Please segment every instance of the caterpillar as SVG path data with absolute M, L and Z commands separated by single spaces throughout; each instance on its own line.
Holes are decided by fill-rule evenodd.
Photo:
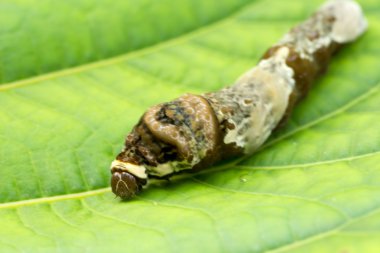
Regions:
M 141 191 L 150 178 L 168 178 L 177 173 L 202 170 L 219 161 L 228 157 L 251 154 L 261 146 L 274 130 L 284 124 L 291 113 L 296 103 L 305 96 L 318 76 L 325 72 L 331 57 L 341 46 L 358 38 L 367 29 L 367 22 L 359 5 L 352 0 L 333 0 L 325 3 L 307 20 L 291 29 L 279 42 L 266 51 L 257 65 L 242 75 L 232 86 L 224 88 L 219 91 L 198 95 L 186 94 L 172 101 L 156 105 L 146 111 L 126 139 L 124 148 L 111 165 L 111 186 L 113 193 L 123 199 L 131 198 Z

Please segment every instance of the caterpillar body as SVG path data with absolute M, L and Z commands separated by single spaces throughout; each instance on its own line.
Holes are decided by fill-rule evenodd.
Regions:
M 269 48 L 257 65 L 245 73 L 231 86 L 218 91 L 200 95 L 186 94 L 173 101 L 160 104 L 148 109 L 126 139 L 124 148 L 111 165 L 111 186 L 114 193 L 123 199 L 131 198 L 138 193 L 150 178 L 167 178 L 179 172 L 201 170 L 227 157 L 253 153 L 270 135 L 273 130 L 283 124 L 289 116 L 295 104 L 309 91 L 314 80 L 325 71 L 331 57 L 343 44 L 353 41 L 366 30 L 367 24 L 360 6 L 352 0 L 334 0 L 326 3 L 307 20 L 292 29 L 275 45 Z

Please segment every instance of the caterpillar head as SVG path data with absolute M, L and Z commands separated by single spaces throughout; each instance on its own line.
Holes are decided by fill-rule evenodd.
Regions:
M 143 185 L 147 183 L 148 176 L 163 178 L 183 170 L 192 169 L 197 165 L 210 164 L 214 161 L 219 159 L 219 154 L 218 150 L 220 139 L 220 133 L 219 124 L 211 106 L 207 100 L 200 96 L 187 94 L 175 100 L 151 107 L 142 117 L 139 122 L 128 136 L 125 142 L 125 147 L 112 164 L 111 169 L 112 177 L 111 181 L 112 191 L 118 196 L 124 199 L 132 197 L 141 190 Z
M 113 193 L 123 199 L 128 199 L 136 195 L 140 191 L 142 190 L 142 186 L 146 184 L 147 180 L 147 176 L 145 172 L 145 168 L 143 166 L 139 166 L 126 162 L 116 160 L 111 163 L 111 171 L 112 175 L 111 180 L 111 186 Z

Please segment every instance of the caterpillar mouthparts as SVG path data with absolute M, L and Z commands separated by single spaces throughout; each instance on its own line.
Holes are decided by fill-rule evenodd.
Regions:
M 360 6 L 352 0 L 333 0 L 326 3 L 307 20 L 290 30 L 279 43 L 267 50 L 258 65 L 244 73 L 234 84 L 219 91 L 200 95 L 186 94 L 170 102 L 159 104 L 148 109 L 126 139 L 124 148 L 111 165 L 111 181 L 112 191 L 124 200 L 136 195 L 147 182 L 149 178 L 167 178 L 180 172 L 201 170 L 224 158 L 245 154 L 251 154 L 264 143 L 274 129 L 282 125 L 290 115 L 295 104 L 306 95 L 315 79 L 325 71 L 332 55 L 344 44 L 353 41 L 366 30 L 367 24 Z

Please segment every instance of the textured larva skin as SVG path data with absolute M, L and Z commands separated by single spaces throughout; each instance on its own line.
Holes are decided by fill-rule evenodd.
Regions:
M 113 192 L 122 198 L 129 198 L 138 192 L 149 177 L 167 178 L 174 174 L 185 171 L 202 169 L 224 158 L 253 152 L 264 143 L 274 129 L 282 125 L 289 116 L 295 104 L 307 94 L 316 78 L 325 71 L 332 55 L 345 43 L 352 41 L 365 31 L 367 24 L 359 6 L 351 0 L 334 0 L 326 3 L 306 21 L 292 29 L 279 43 L 268 49 L 257 66 L 246 72 L 231 86 L 216 92 L 199 95 L 186 94 L 173 101 L 157 105 L 149 109 L 127 137 L 125 147 L 112 164 L 111 169 L 113 175 L 111 183 Z M 131 180 L 125 173 L 132 175 L 136 178 Z

